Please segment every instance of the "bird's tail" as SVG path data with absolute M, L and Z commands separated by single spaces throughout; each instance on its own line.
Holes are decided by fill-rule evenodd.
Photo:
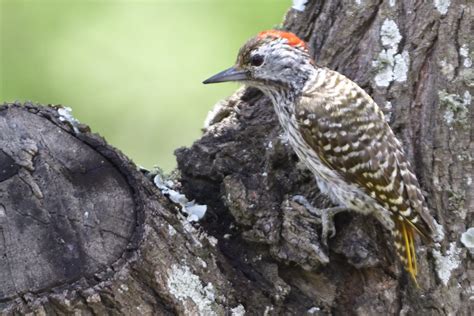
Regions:
M 417 229 L 409 221 L 405 219 L 401 219 L 398 217 L 394 217 L 395 228 L 393 232 L 396 247 L 397 251 L 399 257 L 403 263 L 406 270 L 410 275 L 418 287 L 418 284 L 416 279 L 417 273 L 417 263 L 415 247 L 415 232 Z

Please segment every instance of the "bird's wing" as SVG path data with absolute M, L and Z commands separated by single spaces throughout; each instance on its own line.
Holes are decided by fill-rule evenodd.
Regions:
M 302 96 L 297 104 L 296 115 L 299 129 L 305 141 L 318 155 L 321 159 L 330 169 L 334 170 L 348 182 L 359 186 L 367 195 L 372 197 L 382 206 L 393 213 L 394 217 L 406 222 L 423 235 L 431 237 L 434 231 L 433 219 L 424 205 L 424 199 L 417 180 L 404 154 L 401 144 L 396 138 L 377 105 L 365 91 L 347 78 L 334 72 L 334 75 L 340 76 L 334 85 L 333 89 L 325 91 L 316 90 Z

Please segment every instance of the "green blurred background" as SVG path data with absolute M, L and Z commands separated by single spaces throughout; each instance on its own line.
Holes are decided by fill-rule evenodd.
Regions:
M 175 167 L 174 149 L 189 145 L 201 135 L 201 129 L 207 113 L 217 101 L 229 95 L 237 88 L 236 84 L 204 86 L 200 81 L 233 64 L 239 48 L 247 39 L 262 30 L 279 26 L 291 4 L 290 0 L 139 0 L 117 1 L 106 0 L 84 1 L 0 0 L 0 101 L 29 100 L 46 104 L 63 104 L 71 107 L 75 117 L 106 138 L 108 142 L 122 150 L 138 164 L 150 168 L 156 165 L 169 172 Z

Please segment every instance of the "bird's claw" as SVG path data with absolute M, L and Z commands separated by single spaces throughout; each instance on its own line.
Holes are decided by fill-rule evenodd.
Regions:
M 326 245 L 327 247 L 327 242 L 328 236 L 329 234 L 329 238 L 333 238 L 335 236 L 336 232 L 336 231 L 333 218 L 335 214 L 333 214 L 330 210 L 332 209 L 325 209 L 320 211 L 322 211 L 321 222 L 322 220 L 322 231 L 321 240 L 325 247 Z
M 324 209 L 320 209 L 316 208 L 310 204 L 308 200 L 304 196 L 298 195 L 294 195 L 291 200 L 301 205 L 307 209 L 309 213 L 320 218 L 322 227 L 321 240 L 322 244 L 327 247 L 327 240 L 329 234 L 329 238 L 333 238 L 336 233 L 334 222 L 334 216 L 338 213 L 347 209 L 343 207 L 333 207 Z
M 323 215 L 322 210 L 314 207 L 304 196 L 300 195 L 296 195 L 292 197 L 292 201 L 293 201 L 299 204 L 305 208 L 310 213 L 322 219 Z

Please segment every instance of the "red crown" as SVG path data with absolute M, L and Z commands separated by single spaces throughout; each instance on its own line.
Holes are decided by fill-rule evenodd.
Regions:
M 263 31 L 258 34 L 258 38 L 263 38 L 270 37 L 282 39 L 286 39 L 289 45 L 295 47 L 302 47 L 303 49 L 307 49 L 307 47 L 306 43 L 293 33 L 276 30 L 266 30 L 268 31 Z

